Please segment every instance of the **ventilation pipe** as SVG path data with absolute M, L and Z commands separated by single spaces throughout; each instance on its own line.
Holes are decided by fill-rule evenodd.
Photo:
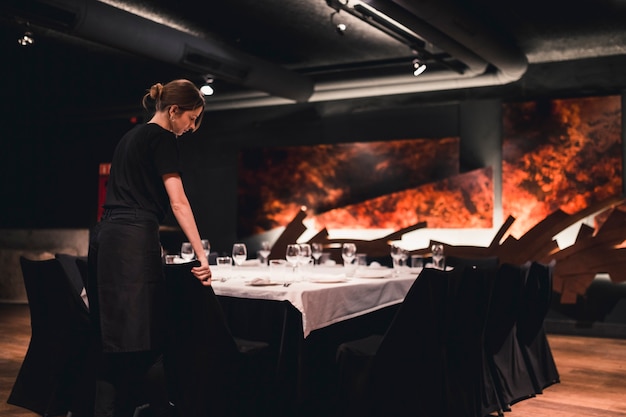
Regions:
M 251 89 L 263 91 L 275 96 L 282 97 L 292 102 L 307 102 L 313 91 L 313 82 L 307 77 L 229 47 L 214 40 L 195 36 L 139 16 L 95 0 L 34 0 L 13 6 L 15 13 L 20 13 L 34 23 L 38 22 L 44 27 L 65 32 L 69 35 L 82 38 L 118 49 L 145 56 L 193 70 L 201 74 L 223 79 Z
M 453 57 L 467 64 L 467 70 L 462 74 L 452 71 L 425 72 L 417 78 L 409 74 L 405 76 L 388 76 L 328 81 L 316 83 L 314 92 L 309 101 L 314 102 L 414 93 L 439 91 L 502 85 L 517 81 L 525 74 L 528 64 L 526 56 L 507 34 L 495 30 L 467 10 L 463 10 L 449 0 L 423 0 L 418 2 L 407 0 L 382 1 L 378 0 L 361 0 L 399 21 Z M 291 101 L 257 92 L 223 95 L 208 103 L 209 109 L 229 109 L 290 104 Z

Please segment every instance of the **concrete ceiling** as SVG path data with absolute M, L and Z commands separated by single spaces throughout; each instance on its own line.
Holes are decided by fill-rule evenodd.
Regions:
M 350 13 L 357 0 L 229 0 L 224 2 L 192 0 L 18 0 L 4 0 L 0 8 L 0 24 L 6 63 L 13 62 L 12 76 L 36 75 L 47 80 L 62 79 L 68 71 L 80 81 L 88 79 L 101 80 L 104 88 L 115 82 L 137 95 L 153 82 L 187 76 L 199 84 L 206 78 L 212 78 L 216 94 L 210 98 L 210 108 L 218 110 L 312 102 L 317 103 L 353 100 L 451 99 L 495 95 L 594 94 L 609 94 L 626 89 L 626 2 L 618 0 L 598 0 L 583 2 L 540 0 L 362 0 L 368 5 L 387 11 L 411 29 L 417 37 L 398 37 Z M 27 53 L 14 40 L 27 29 L 37 40 Z M 417 58 L 427 61 L 428 69 L 417 78 L 412 75 L 412 60 Z M 336 25 L 341 23 L 347 27 L 340 35 Z

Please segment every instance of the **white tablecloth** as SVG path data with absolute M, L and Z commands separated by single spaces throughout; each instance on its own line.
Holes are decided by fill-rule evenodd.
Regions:
M 365 314 L 392 305 L 401 303 L 420 270 L 406 270 L 399 276 L 392 275 L 390 270 L 382 270 L 379 274 L 368 268 L 363 274 L 357 270 L 353 277 L 345 277 L 343 266 L 329 267 L 316 267 L 295 276 L 296 280 L 287 287 L 281 284 L 286 281 L 290 282 L 294 280 L 294 276 L 290 273 L 280 278 L 271 277 L 267 267 L 244 266 L 232 269 L 231 278 L 224 282 L 220 282 L 221 272 L 213 268 L 213 287 L 216 295 L 233 297 L 288 301 L 302 313 L 303 332 L 305 338 L 313 331 L 335 323 Z M 278 285 L 256 286 L 249 285 L 254 278 L 269 279 L 271 283 L 278 283 Z M 323 283 L 310 281 L 316 278 L 320 279 L 345 278 L 345 282 Z M 365 275 L 372 277 L 358 278 Z

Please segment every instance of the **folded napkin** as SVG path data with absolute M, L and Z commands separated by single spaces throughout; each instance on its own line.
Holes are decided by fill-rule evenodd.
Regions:
M 255 278 L 250 281 L 249 280 L 249 285 L 269 285 L 271 282 L 269 278 Z

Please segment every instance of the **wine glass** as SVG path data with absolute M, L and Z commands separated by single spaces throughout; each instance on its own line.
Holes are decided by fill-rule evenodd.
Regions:
M 299 245 L 299 249 L 298 262 L 301 268 L 303 269 L 308 266 L 311 260 L 312 252 L 311 244 L 305 243 Z
M 288 263 L 292 266 L 292 272 L 295 272 L 295 270 L 298 264 L 298 261 L 300 252 L 300 248 L 298 244 L 288 244 L 286 250 L 286 259 Z
M 236 265 L 239 267 L 241 267 L 247 258 L 247 249 L 245 244 L 243 243 L 235 243 L 233 246 L 232 252 L 232 256 L 234 260 Z
M 444 248 L 442 244 L 433 244 L 431 247 L 432 257 L 433 263 L 433 267 L 437 269 L 441 269 L 441 270 L 445 269 L 444 262 Z
M 204 252 L 208 260 L 210 252 L 210 247 L 211 249 L 210 243 L 208 239 L 202 239 L 201 241 Z
M 342 247 L 342 257 L 345 265 L 353 264 L 352 263 L 356 258 L 357 249 L 355 244 L 353 243 L 344 243 Z
M 258 253 L 262 265 L 266 265 L 267 263 L 268 258 L 271 252 L 271 245 L 269 241 L 261 241 L 261 246 L 257 253 Z
M 311 243 L 311 254 L 315 261 L 314 264 L 319 264 L 319 261 L 323 253 L 323 247 L 321 243 L 317 243 L 313 242 L 315 243 Z
M 403 248 L 402 248 L 400 256 L 400 266 L 403 267 L 408 266 L 409 252 L 407 249 Z
M 183 242 L 181 245 L 181 249 L 180 253 L 181 257 L 182 258 L 187 262 L 188 262 L 194 259 L 195 254 L 190 242 Z
M 400 272 L 400 268 L 402 260 L 404 249 L 400 246 L 398 244 L 392 243 L 390 247 L 390 254 L 392 258 L 393 262 L 393 266 L 394 272 L 397 276 Z

